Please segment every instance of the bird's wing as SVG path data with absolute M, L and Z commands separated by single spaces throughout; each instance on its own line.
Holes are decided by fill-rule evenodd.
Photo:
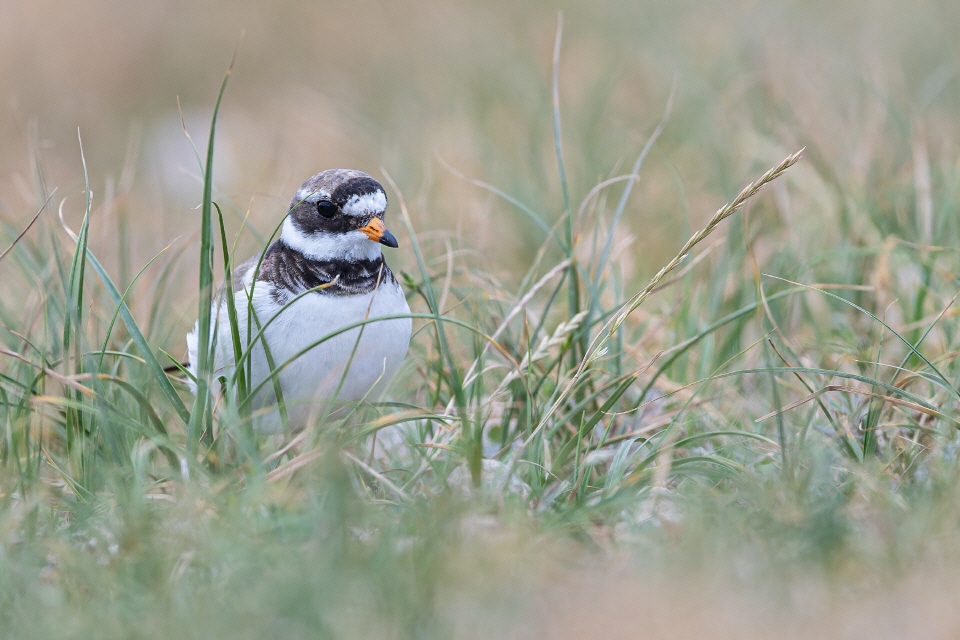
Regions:
M 240 291 L 243 289 L 246 276 L 250 270 L 255 269 L 260 260 L 262 254 L 256 254 L 250 258 L 235 267 L 233 274 L 233 287 L 235 291 Z

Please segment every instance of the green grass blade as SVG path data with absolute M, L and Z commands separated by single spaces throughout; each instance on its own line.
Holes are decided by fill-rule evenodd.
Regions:
M 113 328 L 120 313 L 120 305 L 118 305 L 113 314 L 106 330 L 101 350 L 99 356 L 97 370 L 102 370 L 103 361 L 108 352 L 108 348 Z M 158 258 L 171 246 L 169 245 L 159 252 L 144 265 L 131 281 L 124 291 L 121 297 L 121 303 L 124 303 L 133 287 L 141 276 L 153 263 Z
M 185 425 L 189 422 L 190 415 L 153 352 L 119 291 L 92 252 L 88 250 L 87 260 L 98 275 L 108 294 L 118 308 L 120 317 L 146 364 L 154 380 L 172 407 L 183 421 Z
M 211 412 L 212 408 L 209 396 L 213 373 L 215 344 L 211 335 L 212 306 L 214 297 L 213 284 L 213 264 L 214 250 L 212 208 L 212 192 L 214 149 L 217 120 L 223 96 L 236 59 L 235 55 L 224 76 L 217 98 L 211 120 L 204 173 L 201 225 L 198 315 L 197 378 L 197 390 L 187 429 L 188 452 L 193 453 L 199 444 L 199 437 L 212 422 Z
M 960 401 L 960 392 L 939 370 L 935 365 L 931 362 L 909 341 L 877 316 L 860 306 L 837 295 L 819 288 L 805 285 L 768 274 L 762 275 L 810 290 L 816 291 L 828 297 L 839 301 L 855 309 L 880 324 L 902 343 L 906 346 L 908 350 L 925 364 L 939 379 L 939 385 L 951 395 L 956 400 Z

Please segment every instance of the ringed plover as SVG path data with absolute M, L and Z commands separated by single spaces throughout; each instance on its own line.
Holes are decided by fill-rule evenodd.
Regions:
M 241 343 L 245 352 L 261 327 L 275 367 L 283 367 L 278 378 L 292 429 L 302 429 L 327 401 L 351 402 L 378 397 L 399 367 L 406 354 L 411 336 L 411 318 L 389 319 L 350 329 L 314 346 L 310 346 L 333 331 L 368 318 L 406 314 L 410 310 L 398 282 L 384 259 L 381 248 L 399 246 L 383 222 L 387 199 L 382 185 L 369 175 L 357 170 L 329 169 L 305 181 L 293 197 L 279 237 L 265 251 L 236 266 L 233 285 Z M 216 334 L 215 377 L 233 375 L 235 355 L 223 296 L 214 302 L 211 334 Z M 266 408 L 276 404 L 272 383 L 266 382 L 253 398 L 254 408 L 264 410 L 255 424 L 264 433 L 280 429 L 278 410 Z M 251 391 L 266 380 L 271 370 L 261 341 L 257 339 L 250 354 Z M 198 332 L 197 325 L 187 337 L 190 372 L 196 376 Z

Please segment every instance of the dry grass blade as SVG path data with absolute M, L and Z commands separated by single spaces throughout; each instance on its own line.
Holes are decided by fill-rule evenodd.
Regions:
M 662 279 L 682 262 L 693 248 L 713 232 L 721 222 L 740 209 L 747 200 L 755 195 L 765 186 L 780 176 L 800 159 L 805 149 L 801 149 L 783 160 L 779 165 L 770 169 L 754 182 L 746 186 L 734 200 L 720 208 L 714 215 L 705 227 L 692 236 L 684 245 L 675 257 L 656 274 L 647 286 L 632 298 L 616 316 L 608 331 L 608 336 L 616 332 L 626 319 L 649 295 Z
M 47 376 L 59 382 L 80 392 L 88 397 L 95 397 L 95 392 L 87 387 L 80 384 L 77 380 L 88 380 L 94 377 L 90 374 L 63 375 L 49 368 L 38 365 L 32 362 L 20 354 L 4 348 L 0 348 L 0 354 L 8 356 L 17 359 L 37 369 Z
M 485 344 L 481 352 L 473 362 L 465 377 L 465 385 L 469 384 L 475 379 L 475 375 L 482 359 L 509 324 L 522 312 L 533 299 L 535 295 L 542 287 L 565 269 L 571 265 L 571 259 L 565 259 L 554 267 L 538 280 L 530 289 L 515 305 L 500 324 L 494 333 L 490 336 L 490 340 Z
M 20 241 L 35 223 L 43 211 L 47 206 L 56 190 L 54 190 L 48 196 L 37 212 L 21 233 L 16 237 L 9 247 L 0 254 L 0 261 L 2 261 L 7 255 Z
M 619 328 L 630 314 L 638 308 L 663 279 L 681 263 L 693 248 L 711 234 L 721 222 L 739 210 L 747 200 L 758 193 L 763 187 L 779 177 L 802 157 L 803 148 L 764 173 L 760 178 L 746 186 L 735 199 L 718 210 L 705 227 L 692 236 L 683 246 L 674 258 L 653 277 L 647 286 L 625 303 L 593 340 L 576 370 L 550 408 L 540 420 L 538 425 L 524 442 L 524 446 L 528 445 L 550 420 L 555 412 L 564 402 L 590 363 L 603 353 L 603 347 Z
M 324 452 L 322 448 L 316 448 L 298 455 L 284 464 L 279 466 L 268 473 L 266 476 L 267 482 L 274 482 L 284 478 L 290 475 L 299 469 L 308 465 L 322 457 Z
M 754 423 L 759 423 L 777 415 L 793 409 L 813 400 L 828 392 L 837 391 L 865 396 L 877 399 L 889 404 L 902 407 L 930 416 L 944 419 L 956 423 L 960 423 L 960 419 L 955 418 L 942 412 L 930 409 L 910 401 L 860 389 L 846 385 L 828 385 L 780 408 L 755 419 Z
M 408 495 L 382 474 L 378 472 L 370 466 L 348 452 L 345 451 L 341 454 L 359 468 L 379 482 L 383 488 L 387 489 L 399 499 L 405 501 L 409 501 Z

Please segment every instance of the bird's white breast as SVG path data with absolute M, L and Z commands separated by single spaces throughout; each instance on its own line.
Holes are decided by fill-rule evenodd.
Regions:
M 370 293 L 351 295 L 339 295 L 311 292 L 282 307 L 274 300 L 272 284 L 257 281 L 252 292 L 252 309 L 256 311 L 256 320 L 252 320 L 246 292 L 250 291 L 250 281 L 235 295 L 241 342 L 245 345 L 248 335 L 256 339 L 259 324 L 263 331 L 275 368 L 280 370 L 279 378 L 285 404 L 293 427 L 301 428 L 314 416 L 322 414 L 329 400 L 346 401 L 373 400 L 378 397 L 397 371 L 408 349 L 412 326 L 410 318 L 379 320 L 375 318 L 409 313 L 409 308 L 398 284 L 389 280 Z M 260 409 L 275 404 L 272 382 L 267 378 L 271 370 L 261 341 L 254 340 L 249 366 L 251 390 L 261 387 L 255 397 L 254 405 Z M 226 311 L 222 308 L 217 311 L 217 376 L 233 376 L 235 357 Z M 280 427 L 276 411 L 270 411 L 260 421 L 259 426 L 262 431 L 274 431 Z M 187 338 L 191 348 L 191 363 L 196 362 L 195 351 L 196 337 Z M 367 323 L 331 336 L 336 331 L 366 319 Z

